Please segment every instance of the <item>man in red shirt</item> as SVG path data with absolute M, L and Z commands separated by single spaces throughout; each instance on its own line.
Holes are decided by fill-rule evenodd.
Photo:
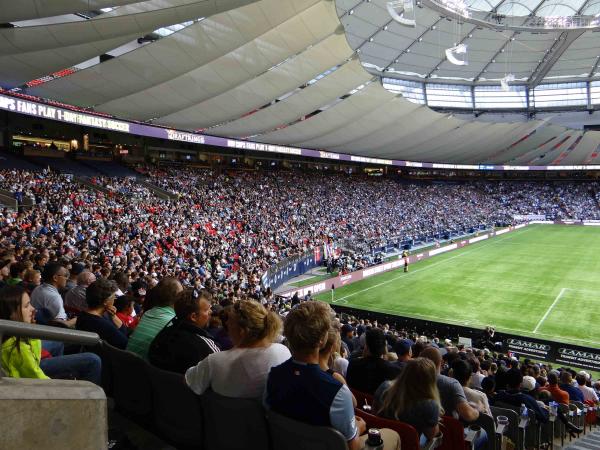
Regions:
M 548 375 L 548 385 L 540 388 L 540 390 L 545 390 L 550 392 L 554 401 L 563 404 L 569 404 L 569 394 L 558 386 L 558 375 L 554 372 L 550 372 Z

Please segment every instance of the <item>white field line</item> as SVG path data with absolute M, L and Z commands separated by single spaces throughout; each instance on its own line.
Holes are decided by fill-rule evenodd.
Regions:
M 506 237 L 497 239 L 466 251 L 462 253 L 432 264 L 417 270 L 411 271 L 385 281 L 344 296 L 333 300 L 333 303 L 342 302 L 347 303 L 347 301 L 344 302 L 345 299 L 392 282 L 399 279 L 428 269 L 447 262 L 491 245 L 497 244 L 513 237 L 517 235 L 521 235 L 532 228 L 525 228 L 522 232 L 518 233 L 514 232 Z
M 562 288 L 558 295 L 556 297 L 554 301 L 540 320 L 533 331 L 533 333 L 537 333 L 537 331 L 541 325 L 555 306 L 557 303 L 568 289 L 569 288 Z

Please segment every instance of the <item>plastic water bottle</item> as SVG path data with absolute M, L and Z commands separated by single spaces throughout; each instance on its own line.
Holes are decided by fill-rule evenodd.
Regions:
M 525 404 L 521 404 L 520 411 L 520 415 L 522 419 L 527 419 L 528 417 L 528 410 Z
M 368 438 L 363 449 L 364 450 L 383 450 L 384 445 L 379 429 L 375 428 L 370 428 L 368 431 Z

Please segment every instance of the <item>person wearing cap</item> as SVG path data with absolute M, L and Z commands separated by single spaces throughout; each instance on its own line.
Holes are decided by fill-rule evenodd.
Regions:
M 585 401 L 590 401 L 596 403 L 599 401 L 599 398 L 595 391 L 590 386 L 586 386 L 591 376 L 584 371 L 580 371 L 576 376 L 576 380 L 578 389 L 582 392 Z
M 365 332 L 365 348 L 361 357 L 351 359 L 347 371 L 347 381 L 349 386 L 362 392 L 372 394 L 374 393 L 383 381 L 395 379 L 400 372 L 400 368 L 393 363 L 382 359 L 387 350 L 387 343 L 383 331 L 378 328 L 371 328 Z
M 393 348 L 398 358 L 394 363 L 394 365 L 398 366 L 401 370 L 412 357 L 412 342 L 408 339 L 401 339 L 396 342 Z
M 558 375 L 556 371 L 552 371 L 548 373 L 548 384 L 539 389 L 547 391 L 552 395 L 553 400 L 559 403 L 564 404 L 569 404 L 569 394 L 565 391 L 560 388 L 558 384 Z

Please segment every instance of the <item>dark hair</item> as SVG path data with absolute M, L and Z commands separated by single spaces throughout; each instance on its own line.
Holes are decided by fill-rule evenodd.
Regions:
M 511 369 L 506 372 L 506 383 L 509 388 L 519 388 L 522 382 L 523 378 L 523 376 L 521 372 L 517 369 Z
M 53 277 L 59 273 L 61 269 L 65 269 L 64 265 L 57 262 L 52 262 L 45 265 L 43 269 L 42 276 L 42 280 L 46 283 L 52 283 Z
M 494 378 L 495 377 L 489 376 L 487 376 L 481 380 L 481 388 L 485 391 L 490 391 L 490 392 L 494 390 L 496 385 Z
M 378 328 L 372 328 L 367 330 L 365 334 L 365 344 L 369 351 L 372 356 L 379 357 L 386 353 L 387 343 L 385 339 L 385 336 L 382 330 Z
M 125 288 L 125 290 L 129 290 L 130 286 L 129 280 L 129 276 L 127 273 L 123 272 L 117 272 L 113 277 L 113 279 L 119 288 Z
M 175 301 L 174 308 L 176 315 L 177 319 L 181 320 L 185 320 L 193 313 L 197 313 L 200 309 L 200 301 L 202 297 L 194 297 L 194 289 L 185 289 L 178 294 Z
M 89 285 L 86 289 L 86 300 L 88 307 L 93 309 L 98 307 L 102 305 L 107 299 L 117 291 L 116 283 L 113 281 L 100 278 L 94 282 Z
M 22 286 L 18 285 L 8 286 L 0 290 L 0 319 L 23 322 L 22 309 L 22 298 L 26 291 Z M 16 339 L 15 347 L 19 352 L 20 342 L 21 338 L 17 336 Z M 9 335 L 2 335 L 2 343 L 13 336 Z M 24 340 L 28 343 L 28 338 Z
M 555 385 L 558 384 L 558 377 L 556 373 L 554 372 L 549 372 L 547 376 L 548 383 L 551 385 Z
M 123 311 L 131 306 L 131 303 L 135 301 L 134 298 L 131 297 L 127 295 L 123 295 L 116 298 L 114 303 L 115 309 L 116 307 L 117 312 L 123 312 Z
M 455 378 L 460 384 L 464 386 L 468 381 L 472 375 L 472 367 L 469 361 L 464 360 L 460 359 L 456 359 L 458 360 L 453 361 L 451 365 L 452 372 L 453 378 Z
M 10 267 L 10 274 L 11 278 L 18 278 L 26 269 L 25 265 L 21 262 L 14 262 Z

